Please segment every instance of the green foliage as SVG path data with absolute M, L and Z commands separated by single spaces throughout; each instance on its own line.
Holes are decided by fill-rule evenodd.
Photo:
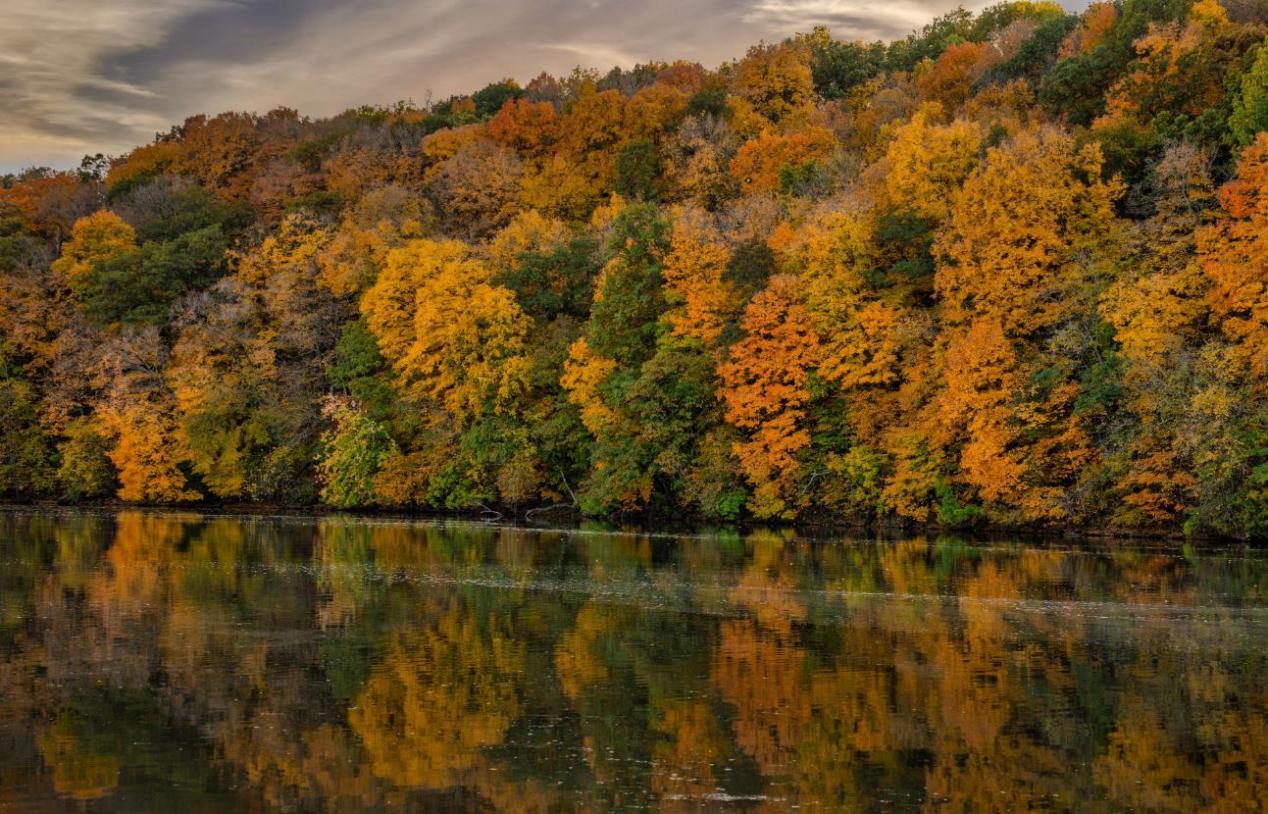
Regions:
M 387 364 L 380 352 L 377 340 L 363 320 L 353 320 L 344 325 L 334 351 L 334 359 L 325 371 L 332 387 L 351 395 L 367 412 L 370 417 L 378 421 L 387 421 L 392 412 L 396 395 L 389 381 Z
M 884 513 L 882 494 L 887 461 L 884 455 L 863 445 L 852 447 L 843 454 L 831 456 L 825 465 L 828 473 L 823 491 L 823 501 L 848 519 L 860 522 L 867 522 Z
M 146 185 L 136 188 L 113 203 L 112 211 L 124 218 L 136 231 L 137 242 L 141 244 L 175 240 L 186 234 L 218 226 L 225 235 L 232 235 L 241 231 L 252 220 L 252 209 L 244 204 L 231 205 L 220 202 L 201 187 L 165 177 L 161 177 Z
M 934 220 L 909 211 L 891 211 L 883 214 L 878 220 L 876 228 L 876 239 L 879 250 L 878 270 L 883 269 L 883 278 L 875 280 L 874 284 L 891 284 L 931 279 L 935 266 L 932 251 L 936 224 Z
M 711 423 L 708 418 L 717 411 L 714 395 L 717 385 L 711 360 L 698 344 L 666 340 L 637 371 L 621 371 L 608 380 L 604 400 L 618 412 L 621 418 L 597 435 L 592 455 L 596 463 L 586 481 L 581 500 L 583 510 L 591 514 L 608 514 L 640 507 L 669 506 L 682 489 L 695 455 L 695 447 Z
M 87 316 L 99 324 L 122 323 L 128 324 L 159 323 L 166 318 L 170 305 L 185 292 L 209 285 L 224 272 L 224 258 L 227 241 L 220 225 L 213 225 L 183 234 L 173 240 L 144 244 L 135 250 L 97 264 L 86 274 L 72 281 L 71 288 Z
M 1088 331 L 1090 338 L 1087 351 L 1088 358 L 1083 362 L 1079 376 L 1080 391 L 1073 408 L 1076 415 L 1090 415 L 1100 420 L 1115 410 L 1122 395 L 1123 361 L 1116 348 L 1113 326 L 1096 317 L 1092 322 Z
M 941 479 L 935 486 L 936 508 L 936 519 L 940 525 L 952 528 L 970 527 L 982 523 L 985 519 L 985 514 L 979 506 L 963 503 L 958 499 L 952 486 Z
M 327 505 L 342 509 L 361 508 L 373 505 L 376 499 L 374 479 L 386 459 L 398 452 L 396 445 L 383 424 L 374 420 L 354 403 L 332 400 L 324 411 L 334 426 L 322 435 L 322 450 L 318 460 L 318 473 L 321 483 L 321 498 Z
M 1054 2 L 1036 2 L 1032 0 L 1005 0 L 982 10 L 978 13 L 965 37 L 969 41 L 984 42 L 990 39 L 993 35 L 1020 20 L 1030 20 L 1038 22 L 1040 26 L 1058 20 L 1062 20 L 1068 17 L 1060 5 Z
M 688 113 L 695 116 L 708 115 L 721 118 L 727 114 L 727 93 L 725 88 L 720 86 L 711 86 L 700 90 L 691 97 L 688 103 Z
M 527 314 L 537 319 L 551 320 L 565 315 L 584 319 L 589 313 L 593 297 L 593 286 L 599 270 L 597 259 L 599 252 L 597 242 L 587 236 L 577 236 L 546 251 L 532 251 L 520 253 L 514 268 L 500 276 L 498 282 L 514 291 L 519 304 Z
M 598 300 L 593 304 L 586 334 L 592 349 L 625 365 L 637 365 L 650 356 L 659 331 L 659 318 L 665 307 L 662 283 L 662 258 L 668 249 L 669 223 L 654 206 L 643 204 L 628 206 L 614 222 L 607 250 L 612 259 L 605 269 Z
M 475 104 L 477 117 L 487 118 L 498 112 L 506 102 L 524 97 L 524 91 L 512 80 L 508 79 L 501 82 L 491 83 L 473 94 L 472 98 Z
M 271 394 L 242 392 L 226 396 L 206 409 L 184 416 L 183 424 L 190 451 L 193 469 L 211 493 L 223 499 L 240 499 L 302 501 L 308 497 L 308 465 L 312 457 L 312 439 L 305 423 L 306 411 L 267 399 Z
M 831 39 L 825 30 L 818 29 L 808 40 L 812 56 L 812 75 L 817 93 L 825 99 L 837 99 L 846 97 L 851 90 L 879 75 L 885 67 L 887 49 L 883 43 L 844 42 Z
M 652 141 L 644 138 L 634 140 L 621 149 L 616 158 L 616 175 L 614 188 L 617 193 L 628 198 L 644 201 L 655 201 L 659 196 L 659 184 L 662 173 L 660 151 Z
M 66 498 L 75 501 L 106 496 L 115 490 L 115 470 L 108 457 L 110 446 L 109 441 L 97 432 L 91 419 L 81 418 L 72 423 L 66 430 L 66 439 L 59 447 L 61 463 L 57 473 L 57 479 Z
M 1130 56 L 1130 49 L 1118 43 L 1102 43 L 1089 53 L 1059 61 L 1043 79 L 1038 94 L 1039 100 L 1049 114 L 1066 118 L 1073 124 L 1086 126 L 1105 111 L 1104 93 L 1121 72 Z
M 1008 59 L 992 67 L 984 79 L 988 82 L 1002 83 L 1017 79 L 1037 80 L 1056 62 L 1061 42 L 1078 24 L 1078 18 L 1072 15 L 1062 15 L 1044 19 L 1016 53 Z
M 793 197 L 807 197 L 826 192 L 829 180 L 824 169 L 820 163 L 815 161 L 803 162 L 805 163 L 785 164 L 779 170 L 780 190 L 782 195 Z
M 1244 147 L 1250 144 L 1258 133 L 1268 130 L 1268 38 L 1255 53 L 1255 61 L 1251 67 L 1241 78 L 1240 88 L 1233 105 L 1233 110 L 1228 122 L 1232 140 L 1238 147 Z
M 743 293 L 745 299 L 763 287 L 775 269 L 775 256 L 765 241 L 754 239 L 745 242 L 736 247 L 729 260 L 723 276 L 725 281 L 734 285 Z
M 973 29 L 973 14 L 961 7 L 935 19 L 907 37 L 889 44 L 886 59 L 889 70 L 910 71 L 923 60 L 936 58 L 950 45 L 967 40 Z

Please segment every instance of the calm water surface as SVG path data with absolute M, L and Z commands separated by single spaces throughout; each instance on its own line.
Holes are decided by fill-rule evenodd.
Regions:
M 244 518 L 133 512 L 104 515 L 0 511 L 0 812 L 568 811 L 1259 811 L 1268 805 L 1268 556 L 1239 548 L 1193 550 L 1170 546 L 977 543 L 951 538 L 811 541 L 785 532 L 683 536 L 522 530 L 460 523 Z

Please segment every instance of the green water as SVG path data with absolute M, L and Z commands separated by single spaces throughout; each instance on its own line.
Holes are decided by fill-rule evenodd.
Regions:
M 1236 547 L 1195 551 L 1167 545 L 978 543 L 954 538 L 810 540 L 789 532 L 684 536 L 335 518 L 246 518 L 154 513 L 46 514 L 0 510 L 0 812 L 540 811 L 1253 811 L 1268 805 L 1268 556 Z

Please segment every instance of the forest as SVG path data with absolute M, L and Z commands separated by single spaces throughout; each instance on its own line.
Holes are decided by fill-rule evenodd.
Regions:
M 958 527 L 1073 528 L 1268 538 L 1268 5 L 1237 0 L 1121 0 L 1071 14 L 1055 3 L 1018 1 L 948 14 L 893 43 L 837 41 L 826 28 L 758 46 L 712 70 L 689 60 L 495 82 L 467 96 L 357 108 L 320 120 L 290 110 L 194 116 L 121 157 L 89 156 L 77 171 L 33 169 L 0 178 L 0 496 L 19 501 L 309 505 L 340 509 L 528 514 L 550 510 L 600 517 Z

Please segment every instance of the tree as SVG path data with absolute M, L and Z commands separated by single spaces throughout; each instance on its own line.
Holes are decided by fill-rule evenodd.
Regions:
M 810 55 L 807 49 L 792 44 L 753 46 L 735 68 L 731 86 L 732 92 L 746 101 L 760 114 L 772 122 L 778 122 L 787 117 L 804 112 L 813 100 L 815 88 Z
M 758 517 L 789 516 L 799 451 L 810 443 L 810 435 L 805 425 L 806 407 L 811 398 L 810 377 L 821 358 L 820 338 L 811 327 L 813 322 L 801 298 L 802 281 L 792 275 L 777 275 L 746 307 L 741 325 L 743 337 L 732 347 L 730 357 L 717 368 L 722 384 L 718 394 L 724 405 L 726 421 L 748 434 L 734 449 L 745 474 L 754 487 L 750 510 Z
M 488 265 L 476 259 L 465 245 L 456 241 L 413 240 L 388 253 L 383 273 L 361 299 L 361 310 L 382 351 L 398 373 L 399 388 L 409 397 L 434 399 L 463 423 L 484 412 L 514 412 L 524 388 L 527 365 L 524 346 L 530 322 L 516 301 L 513 292 L 492 282 L 493 273 Z
M 965 180 L 978 164 L 983 143 L 983 134 L 979 124 L 958 120 L 948 125 L 937 125 L 943 110 L 938 104 L 926 104 L 921 106 L 908 122 L 896 130 L 886 153 L 887 171 L 885 175 L 886 190 L 893 207 L 940 223 L 945 219 L 954 200 Z
M 767 132 L 752 140 L 745 142 L 736 153 L 729 166 L 729 172 L 745 193 L 766 193 L 779 189 L 781 185 L 781 173 L 787 168 L 797 168 L 811 163 L 824 161 L 832 154 L 836 144 L 831 132 L 821 128 L 810 128 L 787 135 L 781 135 Z
M 697 210 L 675 211 L 669 252 L 666 256 L 663 270 L 666 302 L 671 307 L 666 317 L 675 335 L 697 339 L 706 348 L 715 346 L 738 314 L 740 304 L 739 295 L 734 286 L 725 276 L 732 253 L 706 214 Z
M 1245 147 L 1251 144 L 1259 132 L 1268 131 L 1268 38 L 1257 50 L 1254 63 L 1242 77 L 1240 91 L 1235 100 L 1229 122 L 1232 138 L 1237 145 Z
M 322 450 L 318 463 L 318 474 L 321 484 L 321 498 L 326 504 L 340 509 L 363 508 L 376 504 L 375 477 L 387 459 L 398 453 L 396 445 L 382 424 L 369 417 L 355 402 L 347 399 L 329 398 L 323 408 L 323 416 L 334 426 L 322 435 Z
M 865 43 L 861 41 L 845 42 L 833 40 L 825 27 L 817 27 L 808 35 L 798 35 L 809 46 L 812 56 L 811 71 L 815 89 L 820 96 L 826 99 L 837 99 L 846 97 L 854 88 L 871 79 L 884 69 L 886 46 L 880 42 Z
M 168 395 L 159 390 L 152 390 L 98 407 L 98 417 L 115 442 L 108 456 L 118 472 L 119 489 L 116 494 L 121 500 L 148 503 L 177 503 L 197 500 L 200 496 L 190 485 L 182 466 L 190 456 L 175 415 L 175 406 Z
M 0 355 L 0 494 L 26 498 L 30 498 L 47 491 L 52 485 L 52 457 L 49 442 L 38 422 L 38 403 L 36 389 L 15 372 L 4 357 Z
M 936 250 L 947 259 L 939 266 L 935 283 L 945 319 L 956 325 L 978 318 L 998 319 L 1009 336 L 1031 335 L 1052 327 L 1090 272 L 1083 258 L 1105 242 L 1114 220 L 1112 204 L 1121 189 L 1117 182 L 1101 180 L 1101 156 L 1093 145 L 1076 150 L 1073 140 L 1052 130 L 1020 133 L 1011 144 L 990 149 L 985 163 L 967 179 Z
M 77 220 L 72 228 L 70 241 L 63 247 L 61 257 L 53 263 L 52 269 L 71 283 L 86 280 L 94 271 L 97 265 L 130 253 L 136 248 L 136 231 L 117 215 L 106 209 Z
M 61 463 L 57 473 L 57 478 L 65 496 L 72 501 L 106 496 L 115 486 L 115 471 L 108 456 L 110 448 L 109 441 L 97 431 L 90 419 L 83 418 L 73 423 L 65 430 L 66 439 L 59 448 Z
M 1268 231 L 1268 134 L 1260 134 L 1242 154 L 1236 178 L 1220 188 L 1219 199 L 1225 216 L 1197 231 L 1198 258 L 1203 271 L 1211 282 L 1210 303 L 1213 315 L 1223 332 L 1233 344 L 1234 357 L 1245 364 L 1261 390 L 1268 381 Z

